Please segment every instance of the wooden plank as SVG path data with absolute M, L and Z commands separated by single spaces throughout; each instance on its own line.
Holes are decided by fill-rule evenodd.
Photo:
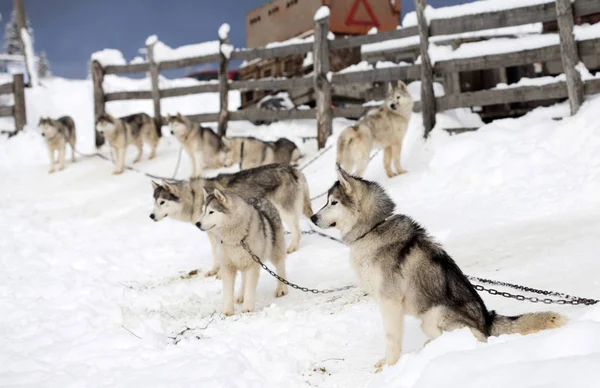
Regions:
M 219 83 L 209 83 L 207 84 L 197 85 L 186 87 L 164 89 L 160 91 L 160 97 L 165 98 L 181 96 L 187 95 L 207 93 L 217 93 L 219 90 Z
M 228 66 L 229 58 L 224 54 L 223 46 L 229 44 L 229 27 L 223 36 L 219 36 L 219 50 L 220 54 L 219 59 L 219 68 L 218 72 L 219 84 L 218 84 L 220 107 L 218 122 L 218 134 L 221 136 L 226 136 L 228 120 L 228 97 L 229 89 Z M 226 31 L 223 25 L 219 30 L 219 35 L 221 35 L 221 31 Z
M 93 84 L 94 112 L 94 124 L 95 124 L 97 118 L 105 112 L 105 103 L 107 99 L 104 93 L 103 86 L 104 70 L 101 65 L 98 61 L 92 61 L 91 66 L 91 72 Z M 97 131 L 94 125 L 95 137 L 95 144 L 97 148 L 101 147 L 105 142 L 104 136 Z
M 198 65 L 202 64 L 220 62 L 220 54 L 211 54 L 197 57 L 178 59 L 179 60 L 163 61 L 159 62 L 158 66 L 159 70 L 167 70 L 184 68 Z
M 229 90 L 280 90 L 301 88 L 310 87 L 313 85 L 313 77 L 294 77 L 296 78 L 282 79 L 270 79 L 248 80 L 231 81 L 229 84 Z
M 414 26 L 388 31 L 386 31 L 371 35 L 362 35 L 354 37 L 349 37 L 335 40 L 330 43 L 331 50 L 337 50 L 356 47 L 368 44 L 378 43 L 389 40 L 405 38 L 418 35 L 418 28 Z
M 260 48 L 239 50 L 235 50 L 231 53 L 230 60 L 243 60 L 250 61 L 256 59 L 262 59 L 282 57 L 294 55 L 303 55 L 311 51 L 313 47 L 313 42 L 306 42 L 308 43 L 293 44 L 285 46 L 266 48 Z
M 0 106 L 0 117 L 12 117 L 14 113 L 14 107 L 12 106 Z
M 152 91 L 124 91 L 122 92 L 117 92 L 107 93 L 104 97 L 106 102 L 112 101 L 129 100 L 152 99 Z
M 328 138 L 332 133 L 332 105 L 331 84 L 328 78 L 328 74 L 330 70 L 329 45 L 328 35 L 329 31 L 329 16 L 315 21 L 315 36 L 313 52 L 314 64 L 314 87 L 317 111 L 316 117 L 317 121 L 318 147 L 320 149 L 324 147 Z
M 578 49 L 573 32 L 573 13 L 570 0 L 556 0 L 556 12 L 559 30 L 561 54 L 563 67 L 566 78 L 571 114 L 574 115 L 579 109 L 584 100 L 583 92 L 584 93 L 582 80 L 579 72 L 576 67 L 580 60 Z
M 206 114 L 186 115 L 186 117 L 195 122 L 201 123 L 212 122 L 216 122 L 218 121 L 219 113 L 204 113 Z
M 13 84 L 11 83 L 8 83 L 0 85 L 0 95 L 7 94 L 12 94 L 13 92 Z
M 586 95 L 588 95 L 600 93 L 600 79 L 594 79 L 590 80 L 587 80 L 584 84 L 584 90 Z
M 576 0 L 572 5 L 574 14 L 576 17 L 589 15 L 593 14 L 600 13 L 600 2 L 596 0 Z
M 415 6 L 417 17 L 421 49 L 421 101 L 424 127 L 425 127 L 424 135 L 426 138 L 435 125 L 436 101 L 433 89 L 433 71 L 428 52 L 429 40 L 429 27 L 425 15 L 426 0 L 415 0 Z
M 130 74 L 148 72 L 149 70 L 149 63 L 137 63 L 139 64 L 115 65 L 109 65 L 104 67 L 104 74 Z
M 248 109 L 245 110 L 229 112 L 230 121 L 231 120 L 237 121 L 246 120 L 254 122 L 257 121 L 277 121 L 288 120 L 311 119 L 315 119 L 317 113 L 317 109 L 308 109 L 298 110 L 294 109 L 290 110 L 277 110 L 255 109 Z
M 442 111 L 462 107 L 485 106 L 517 102 L 538 101 L 564 98 L 568 96 L 565 82 L 559 82 L 545 85 L 486 90 L 480 91 L 464 93 L 457 95 L 450 95 L 437 98 L 437 102 L 438 108 Z
M 402 66 L 368 70 L 362 71 L 332 74 L 332 83 L 338 85 L 342 84 L 361 83 L 387 82 L 399 80 L 416 80 L 420 78 L 421 70 L 419 65 L 411 65 L 407 66 Z
M 159 130 L 162 126 L 162 120 L 160 95 L 159 82 L 159 71 L 158 64 L 154 60 L 154 46 L 156 42 L 154 42 L 146 46 L 148 60 L 149 64 L 151 87 L 151 96 L 153 101 L 154 115 L 154 120 L 156 125 Z
M 26 116 L 25 87 L 23 74 L 14 74 L 13 77 L 13 85 L 14 105 L 13 114 L 15 122 L 16 130 L 19 131 L 23 130 L 26 123 Z

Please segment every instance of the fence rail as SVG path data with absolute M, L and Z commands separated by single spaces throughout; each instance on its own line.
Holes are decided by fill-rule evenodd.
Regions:
M 14 104 L 11 106 L 0 106 L 0 117 L 13 117 L 15 124 L 15 132 L 23 130 L 23 129 L 26 124 L 25 91 L 24 79 L 23 74 L 15 74 L 13 77 L 13 82 L 0 85 L 0 95 L 12 94 L 14 99 Z
M 415 0 L 419 25 L 375 34 L 329 40 L 327 36 L 329 22 L 327 18 L 315 22 L 315 41 L 255 49 L 234 49 L 227 58 L 222 52 L 178 60 L 154 62 L 150 55 L 147 63 L 103 67 L 97 62 L 91 63 L 94 82 L 95 111 L 97 115 L 105 111 L 105 102 L 138 99 L 153 99 L 156 117 L 160 118 L 160 99 L 199 93 L 220 93 L 221 112 L 191 115 L 192 119 L 201 122 L 219 122 L 219 133 L 225 133 L 228 120 L 266 121 L 317 118 L 319 146 L 323 146 L 330 132 L 332 117 L 359 117 L 370 109 L 363 106 L 331 107 L 331 97 L 333 86 L 349 84 L 374 84 L 399 80 L 422 80 L 422 100 L 415 103 L 415 111 L 424 111 L 426 133 L 435 126 L 435 112 L 456 108 L 564 98 L 568 97 L 574 113 L 581 102 L 575 94 L 600 92 L 600 80 L 591 80 L 584 83 L 575 79 L 579 74 L 573 67 L 583 59 L 600 55 L 600 38 L 574 42 L 573 34 L 573 17 L 600 13 L 600 0 L 561 0 L 504 10 L 426 21 L 423 13 L 426 0 Z M 430 37 L 451 35 L 558 20 L 560 44 L 512 52 L 438 61 L 429 65 L 427 43 Z M 456 80 L 461 72 L 502 68 L 561 60 L 568 81 L 538 86 L 513 87 L 460 93 L 460 85 L 446 84 L 446 96 L 434 97 L 432 84 L 434 77 L 441 77 L 445 80 Z M 332 74 L 329 73 L 329 54 L 333 51 L 409 37 L 419 37 L 417 44 L 408 45 L 411 50 L 418 49 L 422 59 L 419 64 Z M 243 60 L 247 61 L 307 54 L 313 53 L 314 71 L 310 75 L 284 79 L 276 78 L 228 81 L 227 68 L 229 60 Z M 259 109 L 248 109 L 241 111 L 227 111 L 227 92 L 231 90 L 291 90 L 295 89 L 313 90 L 316 96 L 316 108 L 279 111 Z M 158 73 L 163 70 L 175 69 L 205 63 L 219 63 L 219 82 L 211 82 L 187 87 L 160 89 L 158 83 Z M 105 74 L 127 74 L 151 72 L 152 89 L 148 91 L 131 91 L 104 93 L 102 83 Z M 220 39 L 220 48 L 228 43 L 228 39 Z M 152 47 L 148 46 L 148 52 L 152 54 Z

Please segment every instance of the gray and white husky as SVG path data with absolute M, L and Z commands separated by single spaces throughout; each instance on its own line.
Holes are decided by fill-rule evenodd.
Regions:
M 135 145 L 138 150 L 134 163 L 140 162 L 143 152 L 143 143 L 146 142 L 151 148 L 149 159 L 153 159 L 155 155 L 161 133 L 154 120 L 148 115 L 144 113 L 140 113 L 127 116 L 120 118 L 116 118 L 106 113 L 104 113 L 96 119 L 96 129 L 109 143 L 115 152 L 115 169 L 112 174 L 119 174 L 123 172 L 125 165 L 126 150 L 128 145 Z
M 227 316 L 234 314 L 234 288 L 237 271 L 242 271 L 242 283 L 240 291 L 236 299 L 237 303 L 243 303 L 242 313 L 254 311 L 256 290 L 261 268 L 253 259 L 249 252 L 255 255 L 263 262 L 270 260 L 275 266 L 279 276 L 286 278 L 285 264 L 286 254 L 282 221 L 276 208 L 267 200 L 263 198 L 254 198 L 247 200 L 232 192 L 215 189 L 210 195 L 204 188 L 204 210 L 196 226 L 203 231 L 213 233 L 218 239 L 219 248 L 218 254 L 221 265 L 221 276 L 223 280 L 223 314 Z M 281 297 L 288 293 L 288 286 L 278 281 L 275 297 Z M 250 252 L 245 249 L 243 243 L 247 244 Z
M 204 204 L 203 188 L 209 192 L 215 189 L 232 191 L 246 199 L 257 198 L 264 198 L 270 201 L 279 212 L 280 216 L 291 231 L 291 242 L 286 252 L 290 253 L 297 250 L 301 234 L 299 220 L 302 214 L 309 218 L 312 213 L 308 186 L 304 175 L 293 166 L 273 164 L 230 174 L 221 174 L 213 178 L 198 178 L 188 181 L 153 183 L 154 193 L 154 208 L 149 217 L 155 221 L 160 221 L 166 217 L 185 222 L 196 223 L 200 218 Z M 213 254 L 213 268 L 204 275 L 213 277 L 219 270 L 220 264 L 218 260 L 216 238 L 212 233 L 208 232 Z
M 187 117 L 178 113 L 175 116 L 167 115 L 167 122 L 173 135 L 177 138 L 190 158 L 192 165 L 192 171 L 191 178 L 199 177 L 204 169 L 214 169 L 224 167 L 223 159 L 224 155 L 220 152 L 223 148 L 223 143 L 220 136 L 208 128 L 203 127 L 197 123 L 193 122 Z
M 387 348 L 385 358 L 375 365 L 379 370 L 384 364 L 391 365 L 397 363 L 401 351 L 404 315 L 409 314 L 422 320 L 421 327 L 430 340 L 440 336 L 443 332 L 468 327 L 479 341 L 486 341 L 488 337 L 514 333 L 526 334 L 562 326 L 568 321 L 564 316 L 552 312 L 532 313 L 516 316 L 503 316 L 487 309 L 477 292 L 450 256 L 427 234 L 426 230 L 406 215 L 393 215 L 395 204 L 379 184 L 349 175 L 337 164 L 338 181 L 329 190 L 326 205 L 310 218 L 319 228 L 338 228 L 351 250 L 350 262 L 364 290 L 374 297 L 382 313 L 385 328 Z
M 355 176 L 363 176 L 368 164 L 370 152 L 374 149 L 384 149 L 384 167 L 388 176 L 392 177 L 405 172 L 401 167 L 400 160 L 403 139 L 407 131 L 413 107 L 413 101 L 407 90 L 406 86 L 402 81 L 398 81 L 396 86 L 388 85 L 388 91 L 386 100 L 383 105 L 376 109 L 369 111 L 356 125 L 346 128 L 340 135 L 337 141 L 337 162 L 347 171 L 352 173 L 356 167 Z M 395 174 L 392 169 L 392 160 L 396 170 Z
M 40 118 L 38 125 L 38 129 L 45 140 L 49 154 L 50 166 L 49 173 L 53 173 L 55 170 L 55 165 L 56 161 L 55 156 L 57 152 L 58 170 L 63 170 L 67 143 L 71 146 L 72 152 L 72 162 L 76 162 L 75 153 L 76 133 L 75 124 L 72 118 L 68 116 L 64 116 L 55 120 L 48 117 L 46 118 Z
M 295 143 L 285 138 L 281 138 L 276 141 L 265 141 L 252 137 L 234 137 L 232 138 L 223 138 L 222 160 L 227 167 L 235 164 L 239 164 L 241 169 L 247 169 L 269 164 L 283 164 L 296 165 L 301 156 L 301 154 Z

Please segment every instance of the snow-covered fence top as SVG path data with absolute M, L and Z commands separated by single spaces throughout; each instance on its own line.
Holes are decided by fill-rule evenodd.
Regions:
M 255 49 L 232 49 L 224 32 L 229 28 L 220 28 L 219 41 L 202 44 L 205 49 L 198 51 L 199 45 L 185 46 L 186 50 L 174 49 L 179 54 L 174 57 L 166 55 L 151 62 L 123 64 L 93 62 L 96 99 L 96 113 L 103 112 L 105 101 L 165 98 L 197 93 L 218 92 L 224 97 L 224 90 L 288 90 L 313 87 L 317 96 L 317 108 L 277 111 L 256 109 L 195 115 L 190 117 L 201 122 L 236 120 L 276 120 L 317 118 L 326 128 L 331 117 L 359 117 L 368 110 L 368 106 L 331 107 L 331 89 L 334 85 L 369 84 L 402 80 L 419 80 L 428 85 L 434 76 L 443 77 L 446 89 L 446 95 L 437 97 L 430 93 L 426 104 L 418 101 L 414 110 L 425 110 L 427 115 L 454 108 L 491 105 L 570 97 L 565 82 L 559 81 L 550 84 L 494 89 L 465 93 L 461 93 L 455 82 L 460 72 L 503 68 L 564 59 L 567 54 L 577 63 L 591 57 L 597 57 L 600 50 L 600 28 L 593 29 L 594 33 L 573 37 L 573 17 L 600 13 L 600 0 L 574 0 L 569 16 L 558 12 L 559 5 L 570 0 L 488 0 L 456 7 L 448 7 L 435 10 L 424 7 L 425 0 L 419 0 L 422 24 L 395 30 L 361 36 L 330 40 L 326 30 L 319 36 L 317 32 L 328 26 L 328 17 L 315 18 L 315 38 L 311 40 L 297 40 Z M 419 43 L 419 29 L 425 37 L 445 36 L 545 22 L 570 19 L 570 27 L 560 27 L 560 41 L 557 34 L 539 36 L 542 45 L 534 40 L 512 41 L 507 44 L 519 43 L 516 48 L 496 50 L 493 54 L 475 50 L 466 57 L 447 55 L 436 55 L 423 71 L 423 57 L 429 62 L 430 51 L 427 44 L 420 46 L 421 56 L 414 64 L 403 64 L 330 74 L 328 52 L 372 44 L 382 50 L 392 50 L 397 39 L 416 38 L 415 43 Z M 310 75 L 291 78 L 239 80 L 227 80 L 227 64 L 229 60 L 255 61 L 262 59 L 303 55 L 312 53 L 315 71 Z M 157 73 L 161 71 L 214 62 L 220 63 L 219 82 L 209 82 L 187 87 L 158 90 Z M 102 77 L 106 74 L 153 72 L 153 87 L 151 91 L 102 92 Z M 586 79 L 585 85 L 580 79 L 579 93 L 600 93 L 600 79 Z M 147 49 L 157 50 L 159 46 L 156 39 L 149 39 Z M 564 50 L 570 38 L 576 50 Z M 321 136 L 321 123 L 319 143 L 324 144 L 327 128 Z M 481 7 L 491 11 L 481 13 Z M 222 108 L 228 106 L 221 101 Z M 569 70 L 571 76 L 577 73 Z M 184 57 L 196 53 L 200 55 Z
M 23 74 L 15 74 L 13 77 L 13 81 L 9 83 L 0 84 L 0 95 L 12 94 L 14 102 L 12 106 L 0 106 L 0 117 L 14 117 L 16 131 L 19 131 L 23 129 L 26 123 L 24 80 Z

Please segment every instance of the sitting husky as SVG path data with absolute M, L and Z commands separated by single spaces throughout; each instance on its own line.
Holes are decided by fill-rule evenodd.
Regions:
M 308 187 L 305 177 L 301 172 L 291 166 L 281 165 L 268 165 L 231 174 L 221 174 L 213 178 L 197 178 L 187 182 L 161 183 L 152 182 L 154 191 L 154 208 L 149 217 L 155 221 L 159 221 L 166 217 L 185 222 L 195 223 L 200 219 L 204 203 L 203 188 L 210 192 L 215 189 L 232 191 L 246 199 L 255 198 L 264 198 L 270 201 L 279 212 L 281 217 L 291 231 L 291 241 L 287 253 L 294 252 L 298 247 L 301 233 L 299 219 L 303 212 L 309 218 L 312 212 Z M 216 238 L 212 233 L 208 232 L 213 254 L 213 268 L 204 275 L 213 277 L 219 270 L 220 265 L 216 250 Z
M 126 150 L 128 145 L 134 145 L 138 148 L 138 153 L 133 163 L 139 162 L 143 153 L 143 143 L 146 142 L 151 148 L 149 159 L 153 159 L 155 155 L 160 135 L 160 128 L 157 128 L 155 121 L 148 115 L 144 113 L 140 113 L 131 115 L 117 119 L 106 113 L 104 113 L 98 117 L 96 124 L 96 130 L 107 140 L 115 152 L 115 169 L 112 174 L 119 174 L 123 172 L 125 165 Z
M 192 164 L 192 173 L 191 178 L 199 177 L 202 172 L 205 168 L 212 169 L 223 167 L 222 156 L 220 152 L 223 147 L 223 143 L 220 137 L 209 128 L 205 128 L 197 123 L 192 122 L 189 118 L 178 113 L 176 116 L 167 115 L 167 122 L 172 133 L 182 145 L 189 156 Z
M 374 149 L 384 149 L 384 167 L 389 178 L 405 172 L 400 165 L 400 159 L 403 139 L 406 133 L 413 106 L 413 101 L 408 92 L 406 86 L 402 81 L 398 81 L 397 86 L 393 87 L 389 83 L 386 101 L 382 106 L 367 113 L 356 125 L 346 128 L 340 135 L 337 142 L 337 162 L 347 171 L 351 173 L 356 165 L 355 175 L 361 177 L 366 169 L 369 161 L 370 152 Z M 392 159 L 396 170 L 396 175 L 392 170 Z
M 59 171 L 63 170 L 67 142 L 71 146 L 72 152 L 72 162 L 76 162 L 75 153 L 76 133 L 75 124 L 72 118 L 68 116 L 64 116 L 54 120 L 48 117 L 39 119 L 38 128 L 41 134 L 45 139 L 49 154 L 50 164 L 49 174 L 55 172 L 55 152 L 59 153 L 58 154 Z
M 223 314 L 227 316 L 234 315 L 234 288 L 236 275 L 238 270 L 242 272 L 242 285 L 236 301 L 243 304 L 243 312 L 250 312 L 254 310 L 256 290 L 261 268 L 253 259 L 247 250 L 243 247 L 242 242 L 246 243 L 252 253 L 262 261 L 271 260 L 275 266 L 279 276 L 286 278 L 285 265 L 286 254 L 282 223 L 278 211 L 268 200 L 261 198 L 255 198 L 247 201 L 232 192 L 215 190 L 210 195 L 203 188 L 204 198 L 204 210 L 196 226 L 203 231 L 214 233 L 220 242 L 218 251 L 219 259 L 222 265 L 221 274 L 223 281 Z M 288 286 L 278 281 L 275 297 L 280 297 L 288 293 Z
M 223 142 L 224 146 L 222 150 L 224 165 L 228 167 L 235 164 L 239 164 L 241 170 L 274 163 L 279 164 L 283 164 L 296 165 L 301 156 L 301 154 L 295 143 L 285 138 L 281 138 L 273 142 L 269 142 L 251 137 L 237 137 L 233 138 L 223 138 Z
M 338 181 L 329 189 L 327 203 L 310 219 L 318 226 L 324 228 L 336 227 L 342 234 L 344 242 L 350 246 L 350 261 L 363 289 L 374 297 L 382 313 L 386 335 L 386 357 L 375 365 L 380 369 L 384 364 L 393 365 L 398 361 L 401 350 L 404 315 L 409 314 L 421 319 L 421 328 L 431 340 L 445 332 L 466 327 L 470 329 L 478 340 L 485 342 L 489 336 L 517 333 L 526 334 L 562 326 L 568 320 L 563 316 L 553 312 L 531 313 L 510 317 L 500 315 L 488 310 L 474 288 L 449 255 L 427 233 L 420 225 L 405 215 L 393 215 L 395 204 L 378 184 L 349 175 L 337 165 Z

